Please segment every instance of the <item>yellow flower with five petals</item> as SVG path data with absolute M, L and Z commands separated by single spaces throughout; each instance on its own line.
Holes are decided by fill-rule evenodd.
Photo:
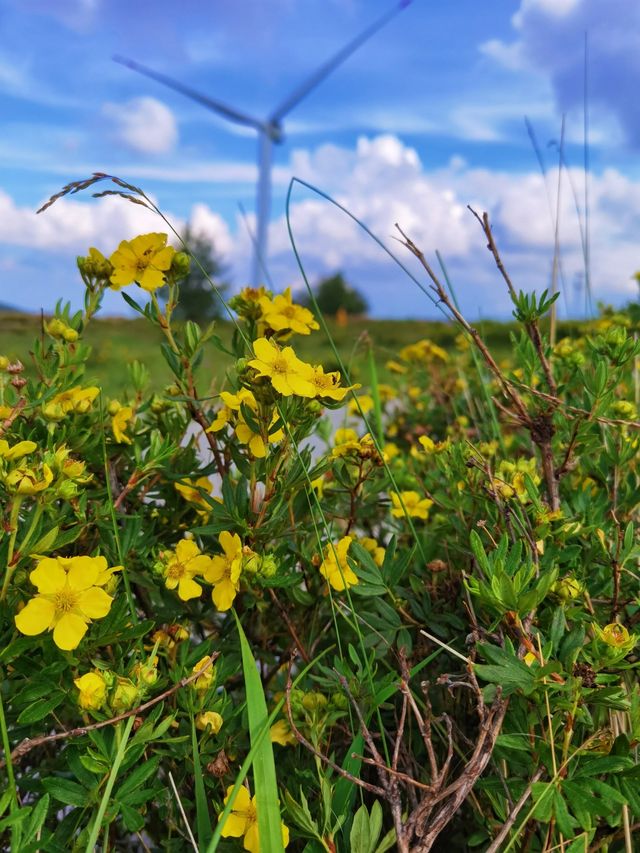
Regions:
M 136 281 L 142 289 L 151 292 L 165 285 L 165 274 L 170 268 L 175 252 L 172 247 L 166 245 L 168 235 L 160 233 L 151 233 L 138 236 L 130 241 L 123 240 L 116 251 L 111 255 L 110 260 L 114 270 L 110 277 L 111 288 L 117 290 Z
M 296 355 L 292 347 L 285 347 L 281 349 L 273 342 L 263 337 L 256 340 L 253 344 L 254 353 L 256 357 L 248 362 L 249 366 L 256 369 L 258 376 L 264 376 L 269 378 L 274 389 L 284 396 L 294 395 L 312 398 L 316 396 L 316 390 L 312 382 L 313 370 L 312 366 L 300 360 Z
M 219 534 L 219 541 L 224 553 L 212 557 L 204 576 L 206 580 L 214 585 L 212 596 L 213 601 L 219 611 L 225 611 L 231 608 L 239 587 L 239 581 L 242 569 L 243 550 L 242 543 L 238 534 L 232 534 L 226 530 Z
M 329 543 L 326 547 L 324 559 L 319 568 L 320 573 L 336 591 L 341 591 L 359 583 L 358 579 L 348 562 L 347 555 L 350 545 L 353 540 L 351 536 L 345 536 L 336 544 Z
M 14 618 L 16 626 L 20 632 L 28 636 L 34 636 L 48 630 L 53 630 L 53 640 L 58 647 L 64 650 L 72 650 L 76 648 L 84 636 L 91 620 L 105 617 L 111 608 L 112 598 L 100 587 L 110 576 L 105 557 L 78 556 L 69 558 L 43 558 L 29 576 L 32 584 L 37 587 L 38 593 Z

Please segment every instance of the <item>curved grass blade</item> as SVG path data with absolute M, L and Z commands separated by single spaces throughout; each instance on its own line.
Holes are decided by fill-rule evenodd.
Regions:
M 282 839 L 281 820 L 273 746 L 269 737 L 261 736 L 268 719 L 268 713 L 263 688 L 253 655 L 240 621 L 234 611 L 235 618 L 240 640 L 244 675 L 251 745 L 260 739 L 253 761 L 253 772 L 259 835 L 261 849 L 276 853 L 283 853 L 284 849 Z

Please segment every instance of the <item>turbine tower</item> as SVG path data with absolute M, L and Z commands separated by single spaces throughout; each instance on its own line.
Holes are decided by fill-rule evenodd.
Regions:
M 119 56 L 113 56 L 115 61 L 156 81 L 184 95 L 232 122 L 254 128 L 258 134 L 258 178 L 256 202 L 256 227 L 251 282 L 256 287 L 262 278 L 261 271 L 267 261 L 267 236 L 271 204 L 271 169 L 274 144 L 281 144 L 284 140 L 282 120 L 315 88 L 366 41 L 403 9 L 410 4 L 412 0 L 401 0 L 397 4 L 344 46 L 331 58 L 316 70 L 263 120 L 250 116 L 211 97 L 204 95 L 164 74 L 155 71 L 133 60 Z

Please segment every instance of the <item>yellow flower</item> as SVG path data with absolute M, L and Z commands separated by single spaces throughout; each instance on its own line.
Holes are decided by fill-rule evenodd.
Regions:
M 50 467 L 45 463 L 43 463 L 40 470 L 33 469 L 25 465 L 18 466 L 7 473 L 4 478 L 5 485 L 9 491 L 20 495 L 31 496 L 35 495 L 44 490 L 50 485 L 53 479 L 53 474 Z
M 360 537 L 355 540 L 372 556 L 374 561 L 379 567 L 383 564 L 385 556 L 385 548 L 379 545 L 375 539 L 368 537 Z
M 215 676 L 216 672 L 215 667 L 212 665 L 206 668 L 190 685 L 196 691 L 204 693 L 212 686 L 215 680 Z M 196 663 L 192 669 L 192 675 L 203 669 L 210 661 L 210 656 L 205 656 Z
M 115 271 L 110 275 L 111 288 L 117 290 L 136 281 L 145 290 L 152 292 L 161 287 L 165 284 L 165 272 L 170 269 L 175 252 L 172 247 L 166 245 L 167 235 L 160 233 L 143 234 L 130 241 L 122 241 L 116 251 L 111 255 L 110 259 Z
M 356 399 L 349 400 L 348 409 L 348 413 L 352 415 L 366 414 L 373 409 L 374 404 L 371 395 L 359 395 Z
M 57 421 L 63 419 L 68 413 L 83 414 L 89 412 L 93 402 L 100 392 L 100 388 L 93 386 L 85 388 L 75 387 L 62 392 L 56 395 L 47 403 L 43 406 L 43 415 L 49 420 Z
M 285 347 L 281 349 L 272 342 L 263 337 L 254 342 L 253 349 L 256 357 L 248 362 L 250 367 L 256 368 L 258 375 L 270 378 L 274 389 L 284 396 L 296 395 L 309 398 L 316 396 L 316 390 L 312 382 L 313 368 L 299 359 L 291 347 Z
M 358 436 L 355 430 L 348 428 L 341 428 L 336 431 L 334 438 L 335 447 L 332 450 L 332 458 L 339 458 L 353 452 L 358 451 L 360 446 Z
M 270 739 L 272 743 L 276 743 L 283 746 L 296 745 L 297 741 L 295 736 L 292 731 L 288 722 L 284 719 L 280 719 L 270 727 Z
M 141 690 L 129 678 L 123 677 L 117 677 L 116 684 L 110 703 L 113 710 L 116 714 L 123 713 L 134 707 L 141 700 Z
M 28 636 L 35 636 L 47 630 L 53 630 L 53 640 L 58 647 L 64 650 L 71 650 L 77 647 L 87 630 L 88 624 L 94 619 L 104 618 L 110 610 L 112 599 L 100 586 L 104 583 L 108 574 L 107 563 L 104 557 L 79 556 L 68 558 L 45 558 L 39 561 L 36 567 L 30 574 L 30 580 L 39 591 L 15 617 L 15 623 L 19 631 Z
M 396 456 L 400 454 L 400 450 L 396 443 L 391 442 L 387 442 L 383 448 L 383 456 L 384 460 L 388 462 L 394 459 Z
M 244 849 L 252 853 L 260 853 L 261 849 L 258 828 L 256 797 L 251 798 L 245 787 L 240 787 L 236 796 L 232 810 L 224 822 L 221 833 L 222 837 L 239 837 L 244 836 Z M 289 842 L 289 830 L 282 822 L 282 845 L 286 848 Z M 226 805 L 235 786 L 231 785 L 227 788 L 227 793 L 224 799 L 224 804 Z
M 266 296 L 259 299 L 259 303 L 262 313 L 262 320 L 271 329 L 278 332 L 289 331 L 305 335 L 309 335 L 311 331 L 319 329 L 319 325 L 310 310 L 292 302 L 291 288 L 287 288 L 282 295 L 277 295 L 272 299 Z
M 21 441 L 11 447 L 5 439 L 0 439 L 0 457 L 8 461 L 14 461 L 23 457 L 33 452 L 37 447 L 36 443 L 32 441 Z
M 400 518 L 406 515 L 426 520 L 427 519 L 429 510 L 433 504 L 433 501 L 427 498 L 420 498 L 418 492 L 410 490 L 399 493 L 392 491 L 390 495 L 393 503 L 392 516 Z
M 99 710 L 104 705 L 106 697 L 107 687 L 104 677 L 99 670 L 94 670 L 78 678 L 74 679 L 74 683 L 79 691 L 78 702 L 81 709 L 86 710 Z
M 597 634 L 603 642 L 612 647 L 621 650 L 631 650 L 635 645 L 637 641 L 637 636 L 629 633 L 628 629 L 623 625 L 619 623 L 610 623 L 602 629 L 595 625 Z
M 390 360 L 386 362 L 387 369 L 391 372 L 399 374 L 403 374 L 407 372 L 407 368 L 401 364 L 394 360 Z
M 341 538 L 335 546 L 331 543 L 326 546 L 324 559 L 319 568 L 320 573 L 330 584 L 335 590 L 340 591 L 351 586 L 358 584 L 358 579 L 348 563 L 347 554 L 352 541 L 351 535 Z
M 224 551 L 224 555 L 217 555 L 211 558 L 209 565 L 204 575 L 205 579 L 214 585 L 212 596 L 213 601 L 219 611 L 226 611 L 231 607 L 239 588 L 239 581 L 242 569 L 243 551 L 240 537 L 227 531 L 222 531 L 219 536 L 219 542 Z
M 251 452 L 256 458 L 262 458 L 266 456 L 266 446 L 264 437 L 259 433 L 254 432 L 252 429 L 244 420 L 240 419 L 237 424 L 235 429 L 235 433 L 239 441 L 243 444 L 248 445 Z M 280 419 L 278 413 L 274 411 L 266 437 L 268 444 L 278 443 L 284 439 L 284 431 L 281 427 L 273 431 L 273 427 Z
M 205 732 L 210 727 L 212 734 L 217 734 L 220 730 L 223 724 L 223 718 L 219 713 L 212 711 L 205 711 L 198 714 L 196 718 L 196 728 Z
M 313 368 L 313 373 L 311 377 L 311 381 L 315 389 L 315 396 L 322 398 L 325 397 L 338 401 L 342 401 L 348 392 L 361 387 L 359 384 L 344 387 L 340 387 L 341 377 L 339 371 L 325 373 L 322 365 L 318 365 Z
M 114 437 L 117 443 L 121 443 L 132 444 L 132 439 L 124 432 L 127 428 L 135 419 L 134 413 L 132 407 L 128 406 L 122 406 L 117 411 L 112 418 L 111 426 Z
M 176 482 L 174 485 L 176 490 L 187 501 L 200 507 L 208 513 L 210 509 L 210 505 L 203 496 L 200 490 L 210 495 L 213 489 L 213 485 L 208 477 L 203 476 L 195 480 L 191 479 L 185 478 L 185 484 Z
M 177 545 L 175 551 L 166 552 L 162 555 L 164 563 L 165 584 L 168 589 L 178 588 L 178 595 L 181 600 L 186 601 L 200 596 L 202 588 L 194 579 L 195 575 L 204 574 L 210 566 L 211 558 L 201 553 L 199 547 L 193 540 L 183 539 Z

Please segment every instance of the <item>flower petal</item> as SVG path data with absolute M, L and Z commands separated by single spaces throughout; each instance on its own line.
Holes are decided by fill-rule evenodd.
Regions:
M 212 599 L 217 609 L 222 612 L 227 611 L 232 605 L 237 592 L 236 585 L 227 580 L 223 580 L 215 586 L 212 592 Z
M 50 627 L 54 617 L 55 609 L 53 602 L 41 596 L 37 596 L 30 600 L 27 604 L 14 618 L 16 626 L 21 633 L 31 637 L 41 633 Z
M 107 615 L 111 607 L 112 599 L 103 589 L 94 586 L 82 592 L 78 598 L 77 607 L 85 617 L 96 619 L 101 618 Z
M 102 569 L 102 565 L 99 561 L 97 564 L 93 557 L 85 556 L 78 556 L 70 559 L 67 580 L 70 588 L 74 590 L 83 590 L 88 589 L 94 585 Z
M 65 613 L 55 626 L 53 634 L 53 638 L 56 645 L 63 650 L 72 650 L 76 648 L 82 639 L 87 630 L 87 624 L 83 618 L 73 613 Z
M 179 598 L 184 601 L 194 598 L 199 597 L 202 591 L 202 587 L 190 577 L 187 577 L 180 580 L 178 592 Z
M 40 560 L 37 566 L 30 574 L 30 580 L 37 588 L 40 593 L 49 594 L 54 593 L 65 586 L 67 575 L 59 561 L 53 558 L 45 558 Z

